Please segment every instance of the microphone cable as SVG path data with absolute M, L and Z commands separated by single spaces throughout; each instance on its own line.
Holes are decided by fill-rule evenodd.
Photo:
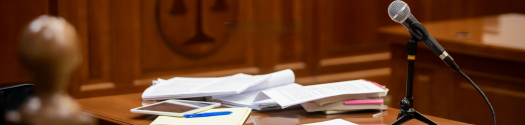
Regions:
M 495 113 L 493 108 L 488 99 L 478 86 L 464 73 L 458 68 L 456 71 L 457 71 L 468 80 L 471 84 L 482 96 L 485 100 L 491 110 L 493 118 L 494 124 L 495 125 L 497 125 Z

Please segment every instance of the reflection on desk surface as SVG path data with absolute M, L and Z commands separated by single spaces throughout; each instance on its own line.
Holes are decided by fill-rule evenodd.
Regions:
M 320 122 L 335 119 L 341 119 L 349 121 L 358 124 L 384 124 L 383 120 L 383 116 L 373 117 L 374 113 L 375 114 L 379 112 L 357 112 L 340 115 L 326 115 L 319 113 L 315 113 L 297 112 L 297 109 L 293 110 L 288 109 L 288 110 L 279 111 L 265 112 L 253 112 L 249 118 L 245 123 L 245 125 L 297 125 L 311 123 Z M 389 112 L 382 112 L 386 114 Z

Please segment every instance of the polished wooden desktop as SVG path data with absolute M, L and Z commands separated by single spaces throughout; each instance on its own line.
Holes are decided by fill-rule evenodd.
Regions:
M 327 115 L 316 113 L 307 113 L 303 108 L 298 108 L 296 109 L 290 109 L 274 111 L 258 112 L 252 112 L 247 120 L 246 119 L 245 125 L 296 125 L 324 121 L 338 118 L 359 124 L 390 124 L 395 121 L 399 110 L 394 108 L 389 108 L 388 110 L 384 111 L 382 116 L 372 117 L 379 112 L 370 112 L 352 113 L 336 115 Z M 98 97 L 91 98 L 79 99 L 77 101 L 81 106 L 84 111 L 89 113 L 99 119 L 99 123 L 103 125 L 106 124 L 123 124 L 146 125 L 151 123 L 157 116 L 155 115 L 150 115 L 131 113 L 130 109 L 142 106 L 142 102 L 141 93 L 130 94 Z M 458 124 L 468 124 L 455 121 L 426 115 L 428 118 L 439 124 L 445 124 L 449 125 Z M 406 123 L 407 125 L 416 124 L 425 124 L 416 120 L 412 120 Z

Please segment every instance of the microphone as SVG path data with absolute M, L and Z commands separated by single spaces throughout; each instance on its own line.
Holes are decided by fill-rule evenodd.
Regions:
M 427 31 L 425 27 L 410 13 L 410 9 L 406 3 L 402 1 L 398 0 L 396 0 L 389 5 L 388 11 L 389 15 L 393 21 L 400 23 L 408 29 L 412 37 L 418 40 L 418 41 L 422 41 L 431 51 L 442 59 L 447 65 L 451 67 L 455 70 L 459 70 L 459 66 L 456 64 L 454 60 L 444 49 Z

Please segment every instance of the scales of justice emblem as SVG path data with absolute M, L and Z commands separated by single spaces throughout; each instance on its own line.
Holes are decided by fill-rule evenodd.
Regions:
M 237 16 L 237 0 L 158 0 L 156 4 L 156 22 L 160 35 L 168 47 L 173 51 L 185 57 L 192 59 L 198 59 L 210 56 L 224 46 L 227 42 L 229 37 L 225 23 L 235 20 Z

